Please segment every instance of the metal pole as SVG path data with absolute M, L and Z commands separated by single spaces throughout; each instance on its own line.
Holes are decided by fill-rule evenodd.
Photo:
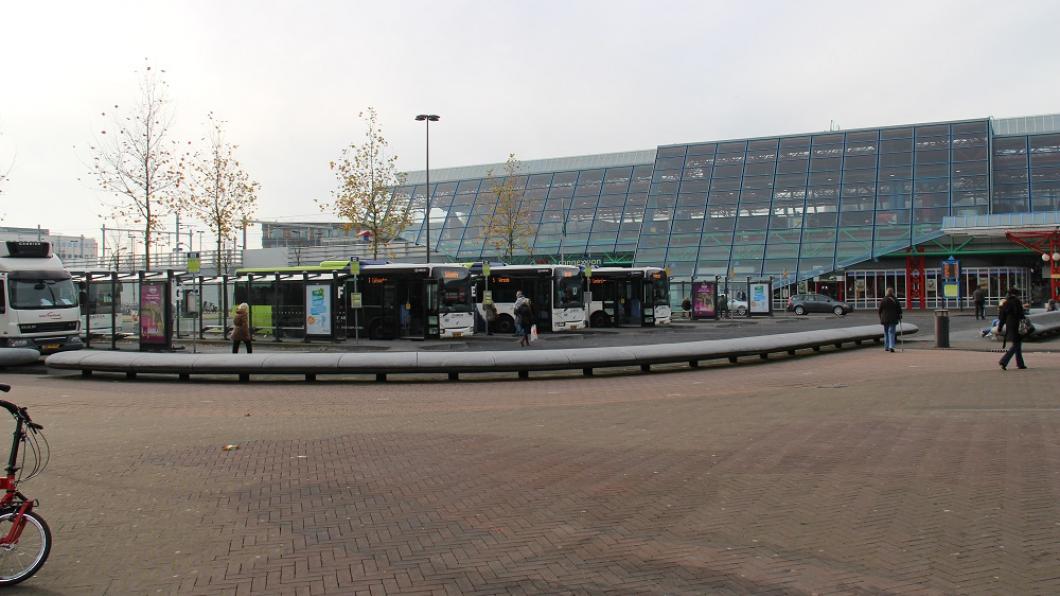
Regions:
M 116 311 L 120 304 L 117 294 L 117 272 L 112 270 L 111 275 L 111 322 L 112 330 L 111 349 L 116 350 L 117 331 L 116 326 Z
M 431 197 L 429 159 L 429 129 L 430 117 L 425 120 L 426 126 L 426 191 L 427 193 L 425 219 L 426 217 L 426 234 L 425 245 L 426 247 L 425 262 L 430 264 L 430 223 Z
M 359 342 L 359 309 L 354 309 L 355 335 L 355 341 Z M 354 293 L 358 293 L 358 281 L 359 275 L 353 276 L 354 286 Z M 362 306 L 363 304 L 363 298 L 362 300 Z
M 100 255 L 101 259 L 105 261 L 106 255 L 106 228 L 105 224 L 101 227 L 102 247 L 102 251 Z
M 90 298 L 92 274 L 88 272 L 85 278 L 85 302 L 84 306 L 85 316 L 85 348 L 87 349 L 91 347 L 90 343 L 91 339 L 91 302 Z

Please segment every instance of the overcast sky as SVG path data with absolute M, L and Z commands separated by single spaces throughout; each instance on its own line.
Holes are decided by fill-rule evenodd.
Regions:
M 146 59 L 166 72 L 178 138 L 199 139 L 209 110 L 229 122 L 229 135 L 250 175 L 261 183 L 260 218 L 324 219 L 312 199 L 326 198 L 336 183 L 326 164 L 363 132 L 356 114 L 368 106 L 375 106 L 401 169 L 424 168 L 424 126 L 412 117 L 425 111 L 442 115 L 431 134 L 432 168 L 504 161 L 509 152 L 528 159 L 654 148 L 661 144 L 825 130 L 833 120 L 845 128 L 989 116 L 1000 117 L 1060 112 L 1060 3 L 947 1 L 829 2 L 524 1 L 374 2 L 35 2 L 15 0 L 0 7 L 0 172 L 11 168 L 0 201 L 4 226 L 43 226 L 62 233 L 98 235 L 109 200 L 87 176 L 87 144 L 106 123 L 99 113 L 113 104 L 130 105 L 137 96 L 137 74 Z

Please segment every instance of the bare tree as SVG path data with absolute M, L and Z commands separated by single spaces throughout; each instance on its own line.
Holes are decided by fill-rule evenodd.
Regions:
M 517 181 L 520 164 L 514 154 L 510 154 L 504 166 L 503 176 L 495 177 L 492 169 L 488 173 L 487 183 L 489 190 L 496 198 L 496 205 L 494 213 L 486 229 L 486 240 L 496 249 L 502 251 L 505 260 L 510 260 L 517 248 L 529 248 L 529 243 L 533 235 L 534 229 L 530 221 L 529 207 L 522 200 L 523 192 L 517 185 Z
M 177 143 L 169 137 L 172 118 L 167 95 L 167 84 L 160 78 L 164 71 L 154 71 L 149 64 L 145 64 L 140 84 L 140 95 L 136 104 L 129 110 L 121 112 L 118 105 L 114 105 L 112 113 L 102 112 L 103 117 L 111 120 L 110 128 L 105 128 L 89 147 L 92 153 L 91 170 L 101 189 L 116 196 L 119 202 L 113 206 L 111 215 L 119 220 L 142 226 L 144 231 L 145 269 L 151 269 L 151 248 L 162 228 L 162 217 L 179 198 L 177 194 L 184 177 L 184 161 Z
M 339 183 L 338 189 L 332 192 L 332 202 L 318 202 L 322 211 L 332 211 L 347 222 L 347 229 L 358 228 L 371 234 L 373 258 L 378 258 L 380 245 L 387 243 L 408 226 L 411 219 L 411 205 L 409 201 L 391 201 L 392 188 L 404 183 L 404 174 L 397 173 L 395 169 L 396 156 L 387 156 L 388 143 L 382 134 L 374 108 L 369 107 L 366 112 L 359 113 L 358 117 L 368 123 L 364 138 L 360 145 L 353 144 L 343 149 L 338 161 L 333 161 L 329 164 Z
M 222 274 L 224 264 L 222 260 L 223 240 L 233 232 L 238 224 L 242 224 L 252 215 L 256 207 L 259 183 L 252 181 L 235 156 L 235 150 L 239 147 L 226 141 L 224 128 L 225 122 L 215 119 L 212 113 L 208 115 L 210 128 L 207 156 L 191 161 L 190 174 L 190 191 L 186 205 L 187 210 L 206 223 L 216 238 L 215 266 L 217 274 Z

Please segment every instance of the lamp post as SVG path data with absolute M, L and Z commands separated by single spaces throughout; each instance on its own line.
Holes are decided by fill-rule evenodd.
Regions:
M 420 114 L 415 117 L 415 121 L 424 121 L 426 130 L 426 196 L 425 217 L 426 235 L 425 240 L 426 254 L 425 258 L 427 263 L 430 263 L 430 222 L 431 200 L 431 193 L 429 175 L 429 125 L 431 121 L 436 122 L 441 118 L 437 115 L 431 114 Z

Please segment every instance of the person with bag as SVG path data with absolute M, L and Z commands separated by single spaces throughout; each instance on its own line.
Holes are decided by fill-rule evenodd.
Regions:
M 520 314 L 522 306 L 525 305 L 528 299 L 526 298 L 521 290 L 517 290 L 516 294 L 516 298 L 513 304 L 513 312 L 515 320 L 515 336 L 522 336 L 525 331 L 522 326 L 522 318 Z
M 498 317 L 498 312 L 493 302 L 493 301 L 483 304 L 484 319 L 485 317 L 486 324 L 485 324 L 487 335 L 492 335 L 492 330 Z
M 252 338 L 249 325 L 249 305 L 246 303 L 241 303 L 236 309 L 236 313 L 233 322 L 233 328 L 231 336 L 232 342 L 232 354 L 238 353 L 240 343 L 242 342 L 245 346 L 248 354 L 252 353 Z
M 878 310 L 880 321 L 884 329 L 884 335 L 885 351 L 894 353 L 895 347 L 897 326 L 901 320 L 902 310 L 900 305 L 895 296 L 894 289 L 888 286 L 885 293 L 885 297 L 881 301 Z
M 999 330 L 1003 336 L 1005 343 L 1012 343 L 998 363 L 1002 370 L 1007 370 L 1007 365 L 1014 356 L 1019 369 L 1027 369 L 1022 352 L 1021 322 L 1025 320 L 1026 313 L 1016 289 L 1009 289 L 1008 295 L 999 313 Z
M 518 322 L 519 320 L 521 331 L 520 346 L 529 346 L 531 334 L 533 330 L 533 321 L 532 308 L 530 300 L 524 298 L 523 302 L 518 306 L 515 312 Z

